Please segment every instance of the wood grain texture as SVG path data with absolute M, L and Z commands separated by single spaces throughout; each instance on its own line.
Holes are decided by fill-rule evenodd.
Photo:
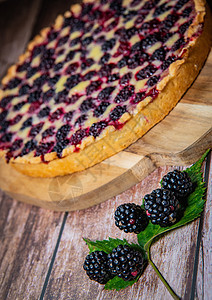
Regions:
M 78 209 L 83 209 L 102 202 L 109 198 L 122 192 L 142 180 L 156 168 L 165 165 L 187 165 L 196 161 L 207 149 L 212 147 L 212 82 L 212 50 L 207 61 L 196 81 L 177 105 L 164 120 L 155 126 L 139 140 L 125 150 L 94 166 L 84 171 L 61 177 L 51 178 L 31 178 L 24 175 L 20 174 L 2 160 L 0 162 L 0 187 L 10 195 L 21 201 L 58 211 L 70 211 Z
M 163 167 L 157 169 L 145 179 L 123 193 L 91 208 L 79 211 L 69 212 L 55 259 L 52 258 L 62 225 L 63 213 L 47 211 L 37 207 L 24 204 L 7 197 L 4 193 L 0 192 L 0 236 L 1 240 L 0 257 L 0 299 L 8 300 L 13 299 L 23 300 L 30 299 L 38 299 L 44 290 L 43 298 L 52 300 L 75 299 L 91 300 L 98 299 L 116 299 L 171 300 L 170 296 L 150 265 L 136 284 L 119 292 L 103 290 L 103 286 L 89 280 L 82 267 L 88 249 L 82 238 L 85 237 L 95 240 L 107 239 L 109 236 L 115 238 L 126 239 L 130 242 L 137 242 L 136 235 L 122 233 L 114 224 L 113 215 L 116 207 L 125 202 L 141 203 L 143 196 L 159 186 L 159 182 L 163 175 L 174 167 Z M 190 299 L 199 222 L 199 219 L 192 223 L 168 234 L 154 244 L 151 249 L 152 259 L 178 295 L 185 299 Z M 210 250 L 211 246 L 211 196 L 212 160 L 211 162 L 208 195 L 208 202 L 205 208 L 205 214 L 202 244 L 203 251 L 200 251 L 196 288 L 197 299 L 210 300 L 211 264 Z M 45 289 L 43 290 L 47 272 L 50 276 Z M 53 268 L 49 269 L 52 263 Z
M 8 68 L 17 61 L 18 57 L 23 53 L 31 36 L 32 31 L 40 6 L 41 0 L 31 0 L 33 1 L 23 0 L 18 1 L 14 0 L 11 0 L 6 2 L 0 3 L 0 27 L 1 31 L 0 38 L 0 46 L 0 80 L 5 75 Z
M 0 299 L 14 299 L 18 300 L 29 299 L 37 299 L 40 295 L 41 291 L 56 244 L 63 217 L 63 214 L 40 209 L 40 208 L 34 206 L 34 207 L 13 200 L 0 191 L 0 272 Z
M 109 236 L 115 238 L 125 238 L 130 242 L 136 242 L 136 235 L 132 234 L 125 234 L 115 227 L 113 216 L 116 207 L 121 204 L 127 202 L 141 203 L 143 196 L 147 193 L 151 192 L 153 188 L 159 187 L 159 181 L 166 172 L 172 168 L 168 167 L 159 168 L 144 180 L 132 188 L 118 196 L 111 199 L 101 204 L 86 210 L 70 212 L 67 219 L 64 232 L 53 268 L 44 299 L 84 299 L 88 300 L 99 299 L 156 299 L 170 300 L 171 297 L 149 265 L 137 284 L 118 292 L 114 291 L 105 291 L 101 285 L 89 280 L 82 268 L 85 256 L 88 254 L 88 249 L 82 238 L 85 237 L 95 240 L 107 239 Z M 164 237 L 152 246 L 152 257 L 157 266 L 162 273 L 177 293 L 184 299 L 188 299 L 191 291 L 194 261 L 199 220 L 191 224 L 175 231 Z
M 200 245 L 199 260 L 197 278 L 196 283 L 195 298 L 196 300 L 203 299 L 211 299 L 212 295 L 212 283 L 211 285 L 212 279 L 212 169 L 209 174 L 208 182 L 207 197 L 207 201 L 205 207 L 203 218 L 203 227 L 200 241 Z

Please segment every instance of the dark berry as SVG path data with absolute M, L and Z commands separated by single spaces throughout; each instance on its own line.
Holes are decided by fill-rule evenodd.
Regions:
M 110 96 L 111 95 L 115 88 L 116 87 L 108 87 L 104 88 L 98 95 L 97 98 L 100 100 L 109 100 Z
M 63 63 L 61 62 L 59 63 L 58 63 L 54 66 L 54 70 L 55 72 L 60 70 L 63 66 Z
M 171 49 L 173 50 L 171 51 L 175 51 L 183 47 L 185 43 L 184 37 L 181 37 L 181 38 L 177 40 L 174 44 Z
M 85 114 L 84 114 L 79 117 L 78 118 L 75 122 L 75 127 L 77 125 L 81 126 L 87 119 L 89 117 Z
M 13 89 L 17 87 L 21 82 L 21 79 L 17 78 L 13 78 L 15 79 L 11 79 L 7 84 L 7 88 L 9 89 Z
M 89 130 L 89 134 L 95 137 L 99 136 L 103 129 L 107 127 L 107 123 L 103 121 L 100 121 L 100 122 L 92 124 L 92 125 Z
M 124 75 L 123 76 L 120 80 L 120 85 L 124 86 L 127 85 L 132 77 L 132 73 L 130 72 L 128 73 L 127 73 Z
M 97 117 L 98 117 L 104 113 L 109 105 L 111 104 L 108 102 L 102 101 L 104 102 L 101 102 L 99 106 L 94 110 L 94 116 Z
M 12 101 L 13 97 L 11 96 L 7 96 L 3 98 L 0 100 L 0 107 L 2 108 L 6 108 L 7 105 Z
M 39 90 L 37 90 L 33 92 L 29 94 L 29 95 L 28 99 L 27 99 L 29 103 L 32 103 L 40 100 L 41 96 L 41 91 Z
M 154 51 L 151 57 L 152 60 L 157 60 L 164 61 L 164 60 L 166 56 L 166 50 L 162 47 Z
M 10 148 L 10 151 L 15 151 L 19 149 L 20 149 L 21 145 L 22 147 L 23 140 L 21 139 L 16 139 L 12 144 Z
M 170 226 L 177 222 L 179 217 L 180 207 L 179 202 L 175 195 L 172 191 L 165 189 L 155 189 L 157 190 L 153 190 L 151 194 L 148 194 L 144 196 L 144 204 L 147 216 L 151 220 L 152 224 L 156 225 L 160 225 L 161 227 L 165 227 Z
M 54 77 L 50 78 L 49 78 L 48 82 L 50 86 L 54 86 L 58 81 L 60 79 L 60 75 L 55 75 Z
M 150 88 L 151 87 L 157 84 L 157 82 L 158 82 L 160 77 L 158 76 L 152 76 L 149 80 L 148 78 L 147 84 Z
M 117 207 L 114 218 L 115 218 L 115 225 L 120 229 L 127 233 L 129 232 L 133 232 L 137 234 L 144 230 L 148 224 L 148 219 L 145 211 L 141 206 L 137 205 L 134 203 L 126 203 L 128 204 L 123 204 Z
M 82 43 L 82 47 L 83 45 L 84 47 L 88 45 L 93 41 L 93 37 L 92 36 L 88 36 L 84 38 L 81 43 Z
M 81 69 L 83 70 L 89 67 L 93 64 L 94 64 L 94 60 L 91 58 L 90 58 L 86 60 L 81 64 Z
M 40 143 L 36 148 L 35 156 L 39 156 L 44 155 L 47 153 L 51 152 L 52 148 L 53 150 L 54 142 L 48 142 L 46 143 Z
M 32 124 L 32 117 L 29 117 L 28 119 L 23 122 L 21 129 L 22 130 L 26 128 L 31 126 Z
M 94 91 L 98 90 L 101 85 L 102 82 L 99 80 L 95 81 L 92 81 L 90 85 L 86 88 L 86 93 L 87 95 L 91 95 Z
M 58 129 L 57 133 L 56 134 L 56 139 L 57 141 L 61 141 L 66 138 L 69 132 L 70 132 L 71 126 L 68 124 L 66 124 L 64 125 Z
M 163 70 L 166 70 L 170 65 L 171 63 L 175 61 L 175 56 L 171 56 L 169 57 L 165 60 L 161 66 L 162 71 Z
M 136 79 L 138 80 L 142 80 L 148 78 L 154 74 L 157 70 L 157 68 L 152 65 L 149 65 L 139 71 L 136 75 Z
M 90 71 L 84 75 L 84 80 L 86 81 L 92 79 L 92 77 L 96 76 L 97 74 L 97 72 L 95 71 Z
M 48 107 L 47 107 L 43 108 L 43 109 L 39 111 L 38 116 L 40 118 L 42 118 L 48 116 L 50 112 L 50 108 Z
M 168 189 L 174 192 L 177 197 L 181 199 L 187 197 L 193 190 L 193 185 L 191 180 L 187 172 L 184 171 L 182 172 L 178 170 L 173 170 L 175 171 L 170 172 L 162 178 L 162 187 L 166 189 Z
M 66 68 L 65 73 L 69 75 L 75 73 L 75 72 L 77 69 L 79 65 L 78 63 L 73 63 L 71 64 Z
M 55 146 L 54 145 L 53 151 L 57 152 L 58 157 L 62 157 L 62 153 L 64 148 L 67 148 L 65 147 L 69 144 L 69 140 L 67 139 L 63 139 L 65 140 L 58 141 Z
M 47 92 L 43 93 L 43 97 L 42 97 L 44 102 L 49 102 L 50 100 L 51 99 L 52 99 L 55 94 L 55 93 L 54 89 L 49 89 Z
M 125 87 L 124 87 L 115 98 L 114 102 L 115 101 L 117 103 L 121 103 L 127 101 L 134 93 L 134 89 L 135 89 L 133 85 L 129 85 Z
M 56 120 L 59 120 L 63 114 L 63 109 L 61 108 L 59 108 L 49 116 L 49 120 L 52 122 Z
M 74 145 L 80 144 L 83 138 L 87 136 L 87 133 L 85 129 L 80 129 L 74 133 L 71 138 L 70 141 L 71 144 Z
M 69 112 L 65 114 L 64 113 L 63 120 L 65 122 L 70 122 L 72 119 L 73 115 L 73 111 L 71 111 Z
M 15 105 L 14 105 L 13 109 L 14 111 L 18 111 L 24 106 L 26 102 L 25 101 L 21 101 L 23 102 L 20 102 Z
M 68 41 L 69 37 L 69 35 L 65 35 L 67 36 L 62 37 L 58 40 L 57 47 L 59 47 L 63 45 Z
M 42 138 L 47 138 L 54 135 L 55 133 L 55 128 L 52 126 L 50 127 L 43 132 L 42 134 Z
M 179 0 L 174 7 L 175 12 L 176 11 L 181 9 L 189 0 Z
M 160 34 L 157 32 L 155 33 L 154 33 L 148 36 L 141 41 L 141 47 L 142 49 L 146 49 L 156 43 L 161 40 Z
M 174 25 L 179 18 L 180 17 L 176 14 L 171 14 L 169 15 L 168 15 L 166 19 L 163 21 L 163 25 L 165 26 L 165 29 L 169 29 L 174 26 Z
M 55 40 L 57 37 L 59 33 L 52 30 L 48 33 L 48 40 L 51 41 Z
M 27 71 L 27 70 L 30 65 L 30 63 L 26 62 L 24 62 L 24 63 L 18 66 L 17 68 L 17 72 L 20 72 Z
M 183 24 L 179 27 L 179 33 L 183 35 L 186 31 L 192 22 L 191 20 Z
M 37 142 L 33 140 L 31 140 L 27 142 L 24 146 L 21 152 L 21 156 L 25 155 L 34 150 L 36 147 Z
M 65 61 L 66 62 L 67 62 L 73 59 L 75 54 L 75 52 L 71 50 L 67 55 Z
M 162 14 L 171 8 L 168 6 L 167 8 L 167 3 L 163 3 L 163 4 L 157 7 L 156 8 L 154 12 L 153 16 L 156 17 Z
M 128 245 L 118 245 L 117 247 L 113 249 L 112 253 L 108 254 L 108 264 L 110 271 L 112 275 L 117 276 L 121 278 L 125 281 L 130 281 L 136 278 L 143 273 L 144 270 L 146 266 L 146 261 L 142 253 L 136 250 L 130 246 Z
M 128 58 L 127 57 L 123 57 L 117 64 L 117 67 L 120 69 L 126 66 L 128 62 Z
M 118 120 L 126 111 L 126 106 L 120 106 L 118 105 L 117 107 L 113 109 L 110 113 L 110 119 L 114 121 Z
M 94 99 L 92 98 L 88 98 L 82 102 L 80 106 L 80 111 L 85 112 L 89 110 L 94 107 Z
M 40 132 L 44 124 L 45 123 L 39 123 L 37 124 L 32 126 L 32 127 L 29 133 L 29 136 L 34 137 Z
M 113 73 L 115 74 L 110 74 L 108 77 L 107 82 L 109 83 L 114 81 L 119 80 L 119 77 L 120 79 L 119 73 Z
M 109 269 L 107 261 L 107 255 L 105 252 L 101 251 L 95 251 L 90 254 L 86 256 L 83 266 L 83 267 L 90 279 L 95 281 L 101 284 L 105 284 L 106 283 L 113 277 L 110 272 Z
M 36 74 L 38 72 L 38 68 L 36 67 L 29 67 L 27 70 L 26 78 L 28 79 L 29 78 Z
M 184 9 L 182 13 L 182 15 L 184 18 L 188 18 L 190 14 L 192 11 L 192 7 L 188 7 Z
M 30 86 L 27 84 L 23 85 L 22 85 L 19 90 L 19 96 L 25 95 L 28 94 L 29 90 L 30 90 Z
M 0 115 L 0 124 L 4 121 L 8 113 L 8 112 L 9 111 L 5 110 L 1 112 Z
M 3 134 L 0 139 L 0 143 L 1 142 L 3 143 L 10 142 L 12 138 L 12 133 L 8 132 L 4 134 Z
M 22 118 L 22 115 L 18 114 L 16 117 L 11 120 L 10 121 L 10 125 L 14 125 L 18 123 Z
M 104 42 L 102 45 L 102 51 L 105 52 L 109 51 L 110 50 L 114 47 L 116 42 L 115 38 L 113 38 L 109 40 Z
M 33 82 L 33 87 L 38 88 L 39 88 L 47 81 L 48 75 L 46 74 L 42 74 L 42 75 L 35 79 L 34 84 Z
M 73 74 L 75 75 L 71 75 L 67 80 L 65 84 L 65 86 L 69 89 L 70 89 L 77 85 L 81 80 L 81 76 L 78 74 Z
M 65 102 L 68 97 L 68 93 L 69 93 L 68 89 L 65 89 L 61 91 L 56 94 L 55 101 L 56 104 Z

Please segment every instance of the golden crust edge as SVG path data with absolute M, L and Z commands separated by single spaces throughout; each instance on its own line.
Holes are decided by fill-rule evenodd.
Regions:
M 45 155 L 45 160 L 49 163 L 47 164 L 42 163 L 40 157 L 19 157 L 15 159 L 11 159 L 10 164 L 18 169 L 22 169 L 22 165 L 28 168 L 33 165 L 37 166 L 39 169 L 43 165 L 47 166 L 54 161 L 59 161 L 63 160 L 68 156 L 79 156 L 79 152 L 74 152 L 75 148 L 74 146 L 71 146 L 66 149 L 64 149 L 62 158 L 57 158 L 56 152 L 49 153 Z M 28 45 L 26 52 L 20 56 L 17 64 L 13 65 L 9 68 L 6 76 L 2 79 L 2 83 L 9 81 L 14 74 L 15 69 L 17 65 L 21 62 L 26 59 L 34 45 L 46 38 L 47 33 L 50 27 L 47 27 L 41 30 L 40 34 L 36 35 L 32 41 Z M 160 91 L 166 88 L 174 75 L 181 69 L 181 65 L 185 65 L 184 64 L 186 60 L 182 59 L 171 64 L 169 68 L 170 74 L 167 76 L 159 83 L 157 87 Z M 198 14 L 195 20 L 190 26 L 195 22 L 195 24 L 201 20 L 202 21 L 206 11 L 205 6 L 205 0 L 194 0 L 195 4 L 195 8 Z M 124 149 L 143 135 L 152 127 L 167 115 L 167 114 L 176 104 L 178 101 L 175 104 L 170 106 L 170 110 L 162 117 L 154 122 L 151 126 L 149 125 L 144 128 L 141 133 L 139 137 L 134 140 L 118 150 L 112 154 L 108 155 L 104 159 Z M 83 140 L 81 145 L 79 145 L 80 151 L 81 153 L 87 147 L 94 145 L 100 142 L 98 138 L 93 144 L 93 140 L 88 137 Z M 38 170 L 38 175 L 30 175 L 27 170 L 19 171 L 28 175 L 38 177 L 55 177 L 53 176 L 68 174 L 64 173 L 56 172 L 56 175 L 52 174 L 46 175 L 42 175 Z M 70 13 L 79 13 L 79 4 L 74 4 L 76 5 L 72 5 L 70 11 L 66 11 L 63 16 L 72 14 Z M 53 25 L 54 27 L 61 26 L 61 21 L 62 23 L 64 17 L 60 14 L 56 19 Z M 109 128 L 109 130 L 105 130 L 102 134 L 103 138 L 102 137 L 103 143 L 108 132 L 115 131 L 115 128 Z M 151 103 L 150 103 L 144 108 L 142 106 L 142 110 L 138 112 L 138 116 L 142 112 L 149 108 Z M 188 45 L 186 49 L 188 54 L 190 46 L 193 49 L 196 45 Z M 85 169 L 77 167 L 70 173 L 78 171 Z M 129 116 L 127 116 L 128 121 L 127 123 L 136 119 L 133 115 L 129 121 Z M 0 157 L 4 156 L 7 151 L 0 151 Z M 100 1 L 89 0 L 84 0 L 84 2 L 98 2 Z M 93 165 L 97 163 L 103 159 L 101 159 L 91 165 Z M 158 99 L 160 95 L 153 101 L 154 102 Z M 200 68 L 195 71 L 199 72 Z M 201 37 L 195 41 L 196 43 Z M 204 63 L 204 59 L 202 63 Z M 0 95 L 1 98 L 1 92 Z
M 134 142 L 143 135 L 151 128 L 165 117 L 175 106 L 181 97 L 197 76 L 207 56 L 211 46 L 209 37 L 210 25 L 206 22 L 203 34 L 198 38 L 195 45 L 189 50 L 190 52 L 187 59 L 179 68 L 176 76 L 171 78 L 164 89 L 154 101 L 150 103 L 141 111 L 127 122 L 122 129 L 112 132 L 110 135 L 106 134 L 105 137 L 100 140 L 96 141 L 88 146 L 82 151 L 72 153 L 63 158 L 54 160 L 46 164 L 20 164 L 10 163 L 18 172 L 34 177 L 51 177 L 60 176 L 84 170 L 109 157 L 122 150 Z

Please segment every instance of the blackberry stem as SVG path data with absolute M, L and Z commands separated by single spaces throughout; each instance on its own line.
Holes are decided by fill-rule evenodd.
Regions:
M 151 244 L 152 240 L 151 242 L 146 244 L 144 248 L 145 248 L 147 255 L 147 257 L 148 261 L 153 268 L 156 273 L 167 289 L 173 298 L 173 299 L 178 300 L 180 300 L 180 298 L 174 291 L 165 279 L 156 266 L 151 259 L 151 256 L 150 249 L 152 242 Z

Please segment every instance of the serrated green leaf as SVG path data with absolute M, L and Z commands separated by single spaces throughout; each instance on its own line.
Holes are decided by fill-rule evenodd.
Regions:
M 135 280 L 129 281 L 125 281 L 117 276 L 115 277 L 106 283 L 104 288 L 107 290 L 114 290 L 118 291 L 122 289 L 124 289 L 129 286 L 132 286 L 139 278 L 138 276 Z
M 196 184 L 196 187 L 193 193 L 189 195 L 188 200 L 188 204 L 185 210 L 182 218 L 175 224 L 169 227 L 163 227 L 163 228 L 158 225 L 154 225 L 150 222 L 144 231 L 137 235 L 139 245 L 143 247 L 146 250 L 155 238 L 170 231 L 182 226 L 194 220 L 200 216 L 204 208 L 205 198 L 204 200 L 205 186 L 202 177 L 201 167 L 204 160 L 209 151 L 208 149 L 205 154 L 202 156 L 200 160 L 190 167 L 185 170 L 191 178 L 192 182 Z

